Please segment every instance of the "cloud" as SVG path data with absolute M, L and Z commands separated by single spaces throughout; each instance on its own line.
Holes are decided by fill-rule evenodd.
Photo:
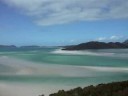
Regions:
M 101 41 L 106 40 L 106 37 L 100 37 L 95 40 Z
M 73 40 L 70 40 L 71 43 L 75 42 L 75 40 L 71 39 Z
M 123 36 L 119 36 L 113 35 L 115 36 L 111 36 L 110 39 L 111 40 L 117 40 L 123 38 Z
M 90 21 L 108 19 L 115 19 L 128 18 L 128 0 L 1 0 L 10 6 L 18 8 L 21 11 L 28 16 L 32 17 L 37 24 L 40 25 L 44 26 L 45 25 L 49 25 L 62 24 L 74 22 L 81 21 Z
M 114 36 L 106 37 L 100 37 L 95 40 L 97 41 L 110 41 L 119 40 L 123 38 L 125 36 L 121 36 L 113 35 Z
M 113 39 L 118 39 L 120 37 L 116 36 L 111 36 L 110 39 L 115 40 Z

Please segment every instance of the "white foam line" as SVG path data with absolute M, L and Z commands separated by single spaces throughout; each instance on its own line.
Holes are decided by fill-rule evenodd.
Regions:
M 85 50 L 87 51 L 83 50 L 85 51 L 71 51 L 59 49 L 56 50 L 50 53 L 56 54 L 60 54 L 73 55 L 88 55 L 101 56 L 111 56 L 115 54 L 115 53 L 102 52 L 98 53 L 96 52 L 92 52 L 88 50 L 89 51 Z
M 128 72 L 128 68 L 124 67 L 126 68 L 122 67 L 121 68 L 115 67 L 102 67 L 88 66 L 76 66 L 78 67 L 88 69 L 99 71 L 108 72 Z

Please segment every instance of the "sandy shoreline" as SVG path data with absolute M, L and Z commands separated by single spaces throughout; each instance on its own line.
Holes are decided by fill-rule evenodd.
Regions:
M 1 65 L 6 69 L 2 71 L 1 70 L 0 75 L 36 75 L 53 76 L 63 76 L 78 77 L 89 76 L 95 74 L 93 75 L 96 75 L 95 72 L 121 72 L 128 73 L 128 68 L 124 67 L 108 67 L 92 66 L 82 66 L 66 65 L 50 64 L 36 63 L 28 61 L 12 58 L 11 58 L 7 56 L 0 56 L 0 65 Z M 93 74 L 91 73 L 93 72 L 94 73 Z M 87 73 L 89 74 L 86 74 Z

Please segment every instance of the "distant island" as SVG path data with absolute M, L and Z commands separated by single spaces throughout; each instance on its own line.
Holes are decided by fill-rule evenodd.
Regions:
M 20 49 L 29 48 L 27 49 L 32 48 L 50 48 L 63 47 L 61 46 L 42 46 L 34 45 L 22 46 L 16 47 L 18 46 L 12 45 L 0 45 L 0 49 L 1 48 L 5 49 L 3 48 L 7 49 L 5 48 L 9 49 L 13 49 L 20 48 L 18 49 L 22 48 Z
M 0 48 L 18 48 L 14 45 L 0 45 Z
M 87 87 L 83 88 L 79 87 L 74 89 L 68 90 L 70 91 L 59 90 L 58 93 L 54 93 L 49 95 L 50 96 L 128 96 L 128 81 L 123 81 L 121 82 L 116 82 L 105 84 L 100 84 L 96 86 L 91 85 Z M 41 95 L 39 96 L 43 96 L 45 95 Z
M 128 40 L 125 41 L 121 43 L 119 42 L 111 42 L 107 43 L 103 42 L 93 41 L 85 43 L 82 43 L 77 45 L 67 46 L 62 49 L 63 50 L 79 50 L 92 49 L 115 49 L 124 48 L 128 48 Z
M 83 43 L 76 45 L 60 46 L 39 46 L 35 45 L 23 46 L 18 47 L 14 45 L 0 45 L 0 49 L 15 49 L 19 48 L 20 49 L 25 49 L 23 48 L 28 49 L 32 49 L 30 48 L 34 49 L 39 48 L 37 49 L 46 48 L 55 48 L 59 47 L 57 48 L 63 47 L 62 51 L 63 50 L 78 50 L 93 49 L 116 49 L 123 48 L 121 49 L 128 48 L 128 40 L 125 41 L 121 43 L 122 42 L 112 42 L 106 43 L 104 42 L 92 41 L 85 43 Z

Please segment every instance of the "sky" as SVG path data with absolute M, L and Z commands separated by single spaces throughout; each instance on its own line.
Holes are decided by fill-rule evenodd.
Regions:
M 68 45 L 77 44 L 85 42 L 92 41 L 111 42 L 109 41 L 118 42 L 122 42 L 127 39 L 128 39 L 128 0 L 0 0 L 0 45 L 14 45 L 18 46 L 31 45 L 52 46 L 59 45 Z

